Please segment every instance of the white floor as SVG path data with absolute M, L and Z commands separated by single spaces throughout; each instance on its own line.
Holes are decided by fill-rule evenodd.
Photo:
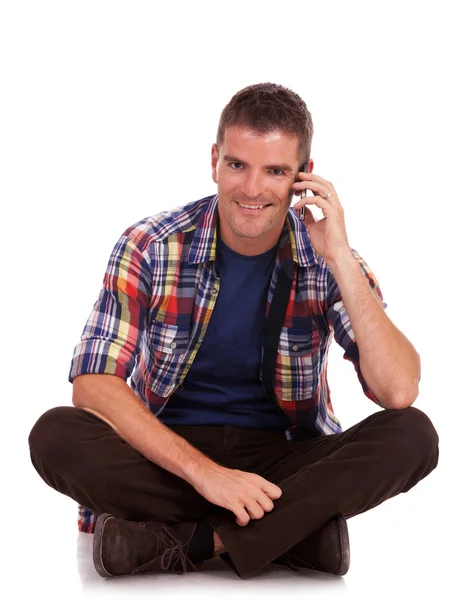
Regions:
M 105 580 L 99 577 L 92 564 L 92 535 L 79 533 L 76 527 L 76 505 L 72 500 L 54 491 L 41 481 L 24 453 L 21 460 L 23 481 L 27 481 L 27 494 L 20 494 L 12 505 L 3 529 L 9 531 L 3 549 L 8 551 L 8 568 L 3 573 L 3 587 L 16 592 L 3 597 L 27 598 L 27 594 L 38 593 L 47 599 L 93 597 L 149 598 L 164 594 L 169 598 L 181 597 L 192 598 L 233 598 L 236 594 L 244 598 L 259 593 L 264 598 L 279 598 L 279 594 L 293 593 L 305 598 L 361 598 L 407 599 L 426 594 L 440 595 L 441 600 L 456 598 L 455 573 L 457 530 L 451 491 L 453 487 L 447 476 L 451 471 L 445 458 L 439 468 L 407 494 L 396 497 L 367 513 L 349 520 L 351 547 L 351 568 L 344 578 L 308 571 L 294 572 L 284 567 L 274 566 L 251 580 L 240 580 L 227 565 L 217 558 L 207 562 L 204 570 L 198 573 L 172 574 L 145 574 Z

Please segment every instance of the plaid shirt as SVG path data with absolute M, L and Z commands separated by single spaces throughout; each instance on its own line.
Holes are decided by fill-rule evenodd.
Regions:
M 139 398 L 158 419 L 168 399 L 184 380 L 202 343 L 217 298 L 220 283 L 215 268 L 218 214 L 216 194 L 177 209 L 146 218 L 127 228 L 116 244 L 109 260 L 101 291 L 74 352 L 69 375 L 70 383 L 78 375 L 91 373 L 116 375 L 126 380 L 131 376 L 130 385 Z M 311 435 L 324 435 L 342 432 L 342 428 L 333 411 L 327 379 L 328 354 L 333 332 L 337 343 L 345 350 L 344 357 L 353 363 L 365 395 L 379 404 L 360 372 L 358 350 L 353 331 L 336 282 L 327 264 L 314 250 L 305 227 L 290 208 L 281 236 L 268 294 L 266 310 L 267 316 L 282 264 L 292 273 L 292 286 L 279 341 L 273 384 L 277 402 L 289 418 L 292 427 L 285 434 L 290 438 L 295 428 L 307 430 Z M 352 249 L 353 256 L 359 263 L 373 292 L 386 309 L 378 283 L 365 261 Z M 97 515 L 80 506 L 78 526 L 81 531 L 92 532 Z

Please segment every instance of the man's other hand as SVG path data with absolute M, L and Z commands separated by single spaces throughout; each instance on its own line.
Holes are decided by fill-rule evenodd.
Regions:
M 197 483 L 193 483 L 194 488 L 208 501 L 231 511 L 235 514 L 237 525 L 246 526 L 251 519 L 261 519 L 266 512 L 270 512 L 274 507 L 273 501 L 279 498 L 282 494 L 282 489 L 257 474 L 226 468 L 219 465 L 215 465 L 205 469 L 199 476 Z

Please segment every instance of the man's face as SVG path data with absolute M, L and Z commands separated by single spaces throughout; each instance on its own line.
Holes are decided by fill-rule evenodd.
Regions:
M 247 255 L 261 254 L 274 246 L 279 239 L 294 192 L 292 185 L 296 180 L 300 165 L 298 154 L 298 138 L 278 131 L 265 134 L 259 133 L 245 127 L 234 126 L 227 129 L 218 154 L 215 143 L 212 148 L 212 177 L 218 188 L 218 204 L 220 231 L 223 241 L 236 252 Z

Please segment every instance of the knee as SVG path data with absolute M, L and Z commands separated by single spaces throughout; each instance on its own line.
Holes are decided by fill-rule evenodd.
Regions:
M 391 418 L 395 420 L 399 429 L 395 446 L 398 451 L 406 451 L 410 457 L 414 456 L 426 462 L 430 465 L 430 470 L 434 469 L 437 465 L 439 452 L 438 446 L 439 442 L 438 434 L 429 417 L 422 411 L 414 407 L 397 410 L 390 410 Z
M 65 425 L 69 417 L 75 409 L 69 406 L 62 406 L 53 408 L 45 412 L 37 421 L 33 427 L 29 435 L 28 440 L 31 457 L 34 462 L 48 464 L 61 454 L 66 441 L 68 442 L 68 429 Z

